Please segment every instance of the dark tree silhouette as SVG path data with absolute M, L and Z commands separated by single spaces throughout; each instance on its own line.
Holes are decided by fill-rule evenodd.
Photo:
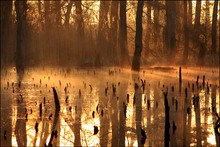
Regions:
M 137 71 L 141 70 L 140 69 L 140 61 L 142 49 L 142 19 L 143 9 L 144 1 L 140 0 L 138 2 L 137 10 L 136 21 L 136 27 L 135 44 L 135 50 L 133 58 L 132 66 L 132 70 Z
M 126 2 L 127 4 L 126 0 L 122 1 L 120 1 L 120 16 L 119 31 L 119 37 L 121 53 L 121 63 L 124 67 L 124 65 L 128 65 L 129 63 L 128 49 L 127 42 L 127 29 L 126 14 Z
M 183 15 L 184 19 L 183 17 L 184 31 L 184 50 L 183 59 L 182 64 L 183 62 L 186 66 L 188 59 L 189 42 L 188 30 L 187 19 L 187 1 L 182 2 L 184 3 L 184 17 Z
M 216 32 L 216 30 L 217 26 L 216 28 L 217 24 L 217 13 L 218 9 L 217 11 L 218 5 L 218 0 L 215 0 L 214 2 L 214 6 L 212 18 L 212 45 L 211 50 L 212 48 L 212 53 L 215 54 L 216 52 L 217 46 L 216 37 L 217 39 L 216 35 L 217 30 Z
M 70 15 L 73 3 L 73 0 L 71 0 L 68 2 L 67 9 L 67 10 L 65 14 L 65 25 L 68 29 L 69 25 Z
M 110 53 L 111 57 L 112 55 L 113 61 L 114 62 L 118 63 L 118 50 L 117 52 L 118 48 L 118 28 L 117 30 L 118 26 L 118 15 L 119 1 L 116 1 L 112 0 L 111 5 L 111 15 L 110 22 L 111 26 L 110 33 L 109 39 L 110 37 L 110 47 L 111 45 Z
M 152 33 L 151 30 L 152 23 L 151 22 L 151 9 L 152 11 L 151 3 L 150 2 L 152 1 L 148 1 L 146 2 L 147 6 L 147 28 L 146 32 L 147 30 L 146 37 L 146 41 L 145 39 L 146 45 L 147 54 L 149 54 L 150 47 L 151 33 Z
M 12 24 L 13 26 L 12 17 L 12 0 L 7 0 L 9 1 L 1 1 L 1 54 L 4 54 L 4 56 L 1 57 L 1 62 L 3 66 L 9 62 L 9 56 L 5 55 L 7 54 L 8 54 L 10 49 L 10 45 L 12 42 L 11 37 L 12 39 Z
M 173 62 L 175 58 L 176 46 L 175 27 L 176 28 L 175 20 L 176 22 L 176 1 L 166 1 L 166 38 L 166 42 L 165 42 L 168 53 L 168 60 L 170 63 L 174 63 Z
M 25 39 L 24 41 L 25 35 L 25 30 L 24 30 L 26 26 L 26 19 L 27 5 L 27 1 L 22 1 L 16 0 L 15 3 L 15 8 L 17 16 L 16 18 L 17 22 L 17 35 L 16 52 L 16 67 L 17 71 L 25 70 L 24 69 L 24 54 L 23 56 L 24 51 Z

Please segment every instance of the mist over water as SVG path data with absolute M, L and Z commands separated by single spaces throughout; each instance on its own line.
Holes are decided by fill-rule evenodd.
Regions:
M 219 138 L 214 131 L 214 124 L 217 119 L 212 110 L 213 99 L 215 98 L 215 102 L 216 111 L 219 115 L 220 106 L 219 95 L 219 69 L 195 68 L 182 68 L 183 80 L 181 85 L 179 85 L 178 68 L 174 67 L 167 69 L 155 67 L 156 68 L 146 68 L 137 73 L 130 70 L 116 67 L 98 69 L 94 68 L 85 69 L 65 68 L 56 68 L 47 67 L 43 68 L 31 68 L 27 69 L 20 75 L 12 68 L 1 71 L 1 112 L 2 116 L 1 123 L 1 145 L 6 146 L 18 146 L 22 145 L 29 146 L 39 146 L 48 145 L 51 137 L 52 131 L 57 131 L 57 135 L 52 139 L 52 146 L 109 146 L 113 145 L 138 146 L 138 131 L 141 127 L 146 134 L 146 138 L 144 146 L 164 146 L 165 115 L 164 96 L 163 92 L 168 92 L 168 104 L 170 108 L 169 115 L 170 126 L 169 130 L 170 140 L 169 142 L 171 146 L 198 146 L 199 144 L 203 146 L 216 146 Z M 60 111 L 58 116 L 55 116 L 55 106 L 53 92 L 51 87 L 55 87 L 60 103 Z M 195 107 L 193 99 L 194 95 L 199 97 L 198 105 Z M 204 74 L 207 82 L 203 88 L 201 78 Z M 198 88 L 196 85 L 196 79 L 198 75 L 200 78 Z M 135 91 L 135 82 L 139 85 L 139 90 Z M 94 125 L 98 128 L 97 134 L 94 134 Z M 141 80 L 145 81 L 144 92 Z M 38 131 L 36 134 L 36 123 L 38 123 Z M 42 112 L 40 112 L 40 104 L 42 104 Z M 173 133 L 174 123 L 176 128 Z M 185 91 L 187 87 L 187 98 Z M 194 91 L 191 89 L 194 84 Z M 113 87 L 116 89 L 114 92 Z

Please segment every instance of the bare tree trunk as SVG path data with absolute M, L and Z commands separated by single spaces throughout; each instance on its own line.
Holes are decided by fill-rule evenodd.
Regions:
M 61 15 L 61 1 L 60 0 L 56 0 L 55 3 L 55 11 L 56 19 L 56 23 L 57 27 L 58 27 L 62 25 L 61 22 L 61 18 L 62 20 Z
M 108 18 L 109 6 L 109 2 L 107 1 L 102 1 L 104 0 L 100 1 L 99 18 L 98 39 L 97 46 L 98 52 L 97 50 L 96 54 L 97 52 L 96 59 L 97 64 L 99 59 L 100 61 L 100 55 L 104 56 L 105 55 L 106 57 L 107 53 L 106 53 L 108 48 L 106 44 L 107 44 L 107 39 L 106 37 L 108 33 L 107 34 L 108 30 Z
M 12 44 L 12 22 L 12 0 L 8 0 L 10 1 L 1 1 L 1 61 L 3 61 L 1 65 L 5 65 L 9 63 L 10 59 L 9 58 L 9 53 L 11 49 L 10 45 Z
M 137 11 L 136 20 L 136 28 L 135 43 L 135 50 L 133 58 L 132 66 L 132 70 L 139 71 L 140 69 L 140 61 L 142 49 L 142 21 L 143 7 L 144 1 L 139 0 L 138 3 Z
M 24 38 L 25 37 L 24 35 L 25 29 L 24 31 L 25 26 L 26 16 L 26 1 L 20 1 L 16 0 L 15 2 L 15 6 L 17 23 L 17 36 L 16 53 L 16 67 L 17 71 L 18 71 L 24 70 L 24 54 L 23 56 L 24 50 L 25 41 Z
M 67 6 L 67 11 L 65 15 L 65 23 L 64 23 L 67 28 L 69 27 L 69 25 L 70 15 L 73 3 L 73 0 L 70 0 L 70 1 Z
M 183 21 L 184 25 L 184 51 L 182 64 L 183 62 L 186 66 L 188 60 L 188 56 L 189 44 L 188 29 L 187 20 L 188 22 L 187 17 L 188 17 L 187 14 L 187 1 L 182 2 L 184 3 L 184 17 Z
M 118 55 L 117 57 L 118 53 L 117 51 L 118 49 L 118 11 L 119 1 L 112 1 L 111 4 L 111 20 L 110 18 L 111 23 L 110 38 L 109 36 L 111 43 L 110 42 L 111 48 L 111 53 L 110 53 L 113 59 L 113 57 L 114 57 L 113 61 L 116 62 L 118 62 Z
M 196 7 L 195 22 L 194 27 L 195 33 L 194 33 L 195 35 L 194 40 L 195 44 L 199 51 L 198 58 L 198 65 L 202 66 L 203 64 L 204 66 L 204 60 L 206 48 L 204 44 L 203 40 L 201 40 L 199 36 L 200 36 L 201 26 L 200 27 L 201 11 L 201 1 L 199 0 L 197 1 L 196 2 Z
M 217 46 L 216 48 L 217 44 L 216 40 L 217 36 L 216 38 L 217 33 L 216 35 L 217 30 L 216 32 L 217 24 L 217 13 L 218 9 L 217 11 L 218 5 L 218 0 L 215 0 L 214 5 L 213 13 L 212 18 L 212 45 L 211 50 L 212 48 L 212 53 L 215 54 L 216 52 Z
M 126 13 L 126 5 L 127 1 L 126 0 L 124 1 L 120 1 L 120 16 L 119 33 L 120 48 L 121 52 L 121 65 L 124 66 L 129 65 L 129 57 L 128 53 L 127 38 L 127 30 Z
M 152 31 L 151 30 L 152 25 L 151 20 L 151 8 L 152 10 L 150 2 L 152 1 L 147 1 L 147 30 L 146 35 L 145 39 L 146 37 L 145 43 L 146 41 L 146 47 L 147 53 L 145 54 L 149 55 L 150 47 L 150 43 Z
M 76 11 L 76 24 L 77 36 L 79 44 L 78 48 L 78 52 L 80 56 L 81 57 L 85 56 L 85 53 L 84 40 L 85 42 L 84 37 L 84 22 L 82 12 L 82 2 L 81 0 L 79 1 L 75 1 Z M 84 60 L 83 57 L 82 60 Z
M 166 1 L 166 15 L 167 19 L 166 24 L 166 45 L 168 52 L 168 60 L 170 63 L 174 63 L 173 62 L 175 58 L 176 46 L 175 27 L 176 28 L 175 20 L 176 22 L 176 1 Z

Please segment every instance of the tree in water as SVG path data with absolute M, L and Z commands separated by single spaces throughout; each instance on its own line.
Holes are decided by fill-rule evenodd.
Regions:
M 216 32 L 217 24 L 217 13 L 218 9 L 217 11 L 218 7 L 218 0 L 215 0 L 214 2 L 214 6 L 212 18 L 212 45 L 211 50 L 212 48 L 212 53 L 215 54 L 216 52 L 217 47 L 215 46 L 217 46 L 216 39 L 217 38 L 216 35 L 217 30 Z
M 111 48 L 110 50 L 110 54 L 112 57 L 114 63 L 118 63 L 118 51 L 117 53 L 118 47 L 118 13 L 119 1 L 116 1 L 112 0 L 111 5 L 111 10 L 110 21 L 111 27 L 109 36 L 110 40 L 109 39 Z
M 1 62 L 3 66 L 7 64 L 8 64 L 9 60 L 9 56 L 7 55 L 9 52 L 10 48 L 10 44 L 12 44 L 12 27 L 13 23 L 12 18 L 12 0 L 7 0 L 9 1 L 1 1 L 1 33 Z
M 199 0 L 197 1 L 196 2 L 196 9 L 195 20 L 194 29 L 195 31 L 194 36 L 195 34 L 194 38 L 194 42 L 196 46 L 199 50 L 198 57 L 198 65 L 202 66 L 203 64 L 204 66 L 204 60 L 206 48 L 203 41 L 202 35 L 200 35 L 201 27 L 200 21 L 201 17 L 201 1 Z
M 168 51 L 168 60 L 171 64 L 173 62 L 175 58 L 176 46 L 175 27 L 176 29 L 175 25 L 177 24 L 175 24 L 176 18 L 176 2 L 174 1 L 166 1 L 166 20 L 167 18 L 166 23 L 166 47 Z
M 187 1 L 182 2 L 184 3 L 184 12 L 183 16 L 184 14 L 183 18 L 184 32 L 184 48 L 183 59 L 182 63 L 187 64 L 188 57 L 189 45 L 188 29 L 187 20 Z
M 136 27 L 135 44 L 135 50 L 132 63 L 132 70 L 137 71 L 141 70 L 140 69 L 140 61 L 142 49 L 142 19 L 143 9 L 144 1 L 140 0 L 138 2 L 137 10 L 136 21 Z
M 25 30 L 24 30 L 26 22 L 25 23 L 26 19 L 27 3 L 27 1 L 24 1 L 16 0 L 15 3 L 16 16 L 17 24 L 17 35 L 16 52 L 16 67 L 17 71 L 21 71 L 24 70 L 24 58 L 23 53 L 25 41 L 24 38 L 25 37 L 24 34 Z
M 124 1 L 120 1 L 120 16 L 119 31 L 119 41 L 121 42 L 119 42 L 121 53 L 121 62 L 122 66 L 127 65 L 129 65 L 128 47 L 127 44 L 127 30 L 126 15 L 126 2 L 127 4 L 126 0 Z

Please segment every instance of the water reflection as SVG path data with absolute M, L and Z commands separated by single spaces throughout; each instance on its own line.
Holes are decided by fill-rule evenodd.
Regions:
M 168 104 L 170 108 L 169 116 L 170 126 L 169 132 L 170 138 L 169 142 L 171 146 L 212 146 L 219 145 L 219 137 L 214 131 L 214 124 L 217 120 L 216 116 L 212 114 L 215 110 L 219 115 L 219 86 L 216 80 L 217 75 L 208 76 L 210 85 L 201 86 L 202 82 L 192 90 L 195 79 L 189 82 L 189 77 L 179 85 L 178 78 L 173 78 L 177 74 L 174 70 L 167 73 L 162 73 L 154 71 L 155 75 L 150 72 L 141 73 L 132 73 L 129 70 L 113 68 L 114 74 L 109 75 L 109 69 L 77 70 L 73 69 L 67 73 L 64 70 L 48 68 L 43 70 L 39 69 L 28 69 L 22 74 L 16 74 L 13 69 L 7 69 L 7 73 L 2 71 L 1 92 L 1 99 L 2 103 L 1 110 L 2 114 L 1 139 L 1 145 L 6 146 L 43 146 L 51 144 L 55 146 L 158 146 L 164 146 L 165 116 L 164 97 L 163 92 L 167 91 Z M 55 87 L 57 91 L 61 105 L 60 113 L 55 112 L 55 106 L 51 87 Z M 142 144 L 143 134 L 143 130 L 146 134 L 146 139 L 144 144 Z M 94 133 L 94 127 L 98 127 L 98 132 Z M 184 90 L 187 88 L 187 96 Z M 40 110 L 40 104 L 42 104 L 42 110 Z M 144 85 L 143 80 L 147 80 Z

